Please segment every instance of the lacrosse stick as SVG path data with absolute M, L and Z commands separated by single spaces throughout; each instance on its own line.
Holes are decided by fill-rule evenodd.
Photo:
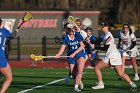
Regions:
M 31 12 L 27 11 L 25 11 L 25 13 L 22 19 L 22 21 L 18 27 L 16 28 L 19 29 L 22 25 L 23 23 L 28 21 L 28 20 L 33 18 Z
M 72 16 L 69 16 L 68 18 L 68 22 L 72 23 L 73 25 L 77 27 L 75 20 L 76 19 Z
M 120 51 L 121 57 L 125 51 L 129 56 L 130 58 L 131 54 L 131 50 L 126 50 L 128 49 L 124 50 L 123 48 L 120 48 Z M 130 53 L 129 54 L 129 52 L 130 52 Z
M 31 59 L 33 59 L 35 61 L 43 60 L 45 58 L 55 58 L 57 56 L 37 56 L 33 54 L 31 54 Z M 69 56 L 59 56 L 62 58 L 71 57 Z

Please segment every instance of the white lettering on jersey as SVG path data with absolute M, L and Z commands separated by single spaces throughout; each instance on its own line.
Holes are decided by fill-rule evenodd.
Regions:
M 76 45 L 80 42 L 77 41 L 75 42 L 70 43 L 70 45 Z

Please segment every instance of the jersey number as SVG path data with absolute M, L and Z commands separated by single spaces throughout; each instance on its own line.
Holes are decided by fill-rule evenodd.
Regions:
M 72 46 L 72 50 L 73 48 L 74 50 L 78 48 L 77 46 Z

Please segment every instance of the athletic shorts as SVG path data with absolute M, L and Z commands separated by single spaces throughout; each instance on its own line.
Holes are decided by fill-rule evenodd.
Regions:
M 72 58 L 68 57 L 67 60 L 68 64 L 75 64 L 76 61 L 81 57 L 86 58 L 86 55 L 84 51 L 80 51 L 80 52 L 76 54 L 74 58 Z M 70 54 L 67 55 L 70 56 Z
M 7 59 L 3 57 L 4 58 L 0 58 L 0 68 L 3 68 L 7 67 L 8 61 Z

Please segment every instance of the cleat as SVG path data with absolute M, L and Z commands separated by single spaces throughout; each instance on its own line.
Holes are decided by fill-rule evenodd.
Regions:
M 65 79 L 66 84 L 68 84 L 70 81 L 71 77 L 69 76 L 68 75 Z
M 139 80 L 139 77 L 136 77 L 132 80 L 137 81 Z
M 82 89 L 84 88 L 84 83 L 83 85 L 82 81 L 80 81 L 79 88 Z
M 97 89 L 104 89 L 104 83 L 98 83 L 97 85 L 92 87 L 92 89 L 96 90 Z
M 131 85 L 131 89 L 132 91 L 136 91 L 137 89 L 137 85 L 133 82 Z
M 77 88 L 74 88 L 74 92 L 81 92 L 81 90 Z

